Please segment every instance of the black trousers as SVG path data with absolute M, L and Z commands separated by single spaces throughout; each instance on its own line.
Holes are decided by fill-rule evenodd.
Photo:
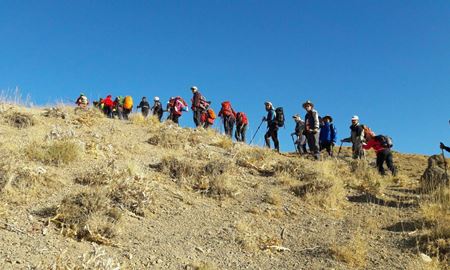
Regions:
M 149 113 L 149 109 L 147 108 L 143 108 L 142 107 L 141 112 L 144 117 L 147 117 Z
M 167 120 L 170 120 L 177 124 L 179 124 L 179 119 L 180 115 L 175 115 L 171 113 L 168 117 Z
M 247 125 L 245 124 L 243 125 L 236 125 L 235 137 L 237 141 L 244 142 L 246 141 L 246 137 Z
M 278 131 L 278 126 L 275 125 L 277 124 L 272 124 L 274 125 L 270 125 L 269 128 L 264 137 L 265 137 L 265 142 L 267 147 L 270 148 L 270 137 L 273 140 L 275 149 L 279 152 L 279 148 Z
M 231 138 L 232 136 L 235 122 L 235 118 L 233 116 L 229 115 L 230 116 L 224 116 L 223 119 L 224 128 L 225 134 Z
M 392 153 L 390 149 L 384 149 L 378 152 L 377 153 L 377 157 L 376 162 L 378 170 L 381 175 L 385 175 L 386 174 L 383 165 L 386 161 L 387 166 L 394 176 L 396 175 L 396 170 L 394 166 Z
M 202 110 L 199 108 L 195 108 L 197 109 L 193 110 L 193 120 L 196 126 L 197 127 L 201 125 L 202 124 L 201 122 L 201 118 Z
M 333 146 L 331 141 L 326 141 L 328 142 L 321 142 L 320 145 L 320 151 L 324 150 L 325 148 L 327 152 L 332 158 L 333 154 Z

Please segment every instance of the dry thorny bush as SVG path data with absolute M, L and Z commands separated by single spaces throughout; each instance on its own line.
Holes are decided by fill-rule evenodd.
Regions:
M 74 161 L 79 157 L 81 153 L 80 146 L 73 141 L 69 140 L 62 140 L 60 141 L 53 141 L 41 143 L 34 143 L 27 146 L 25 150 L 25 154 L 32 160 L 38 161 L 48 165 L 54 165 L 59 166 L 68 164 Z
M 31 114 L 19 112 L 13 110 L 9 110 L 4 114 L 3 115 L 4 118 L 8 124 L 19 129 L 28 128 L 26 127 L 32 126 L 36 124 L 35 118 Z
M 340 261 L 347 263 L 351 268 L 361 269 L 366 267 L 367 261 L 368 245 L 366 239 L 364 239 L 361 233 L 357 231 L 348 242 L 342 243 L 335 243 L 330 247 L 330 251 L 334 258 Z

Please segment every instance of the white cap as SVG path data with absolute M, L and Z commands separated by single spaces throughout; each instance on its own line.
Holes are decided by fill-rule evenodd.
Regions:
M 359 117 L 356 115 L 354 115 L 351 120 L 359 120 Z
M 199 89 L 195 86 L 193 86 L 192 85 L 191 90 L 196 91 Z
M 154 101 L 159 101 L 160 100 L 158 96 L 155 96 L 154 99 Z
M 267 100 L 264 104 L 267 105 L 271 105 L 269 106 L 273 107 L 272 103 L 268 101 Z

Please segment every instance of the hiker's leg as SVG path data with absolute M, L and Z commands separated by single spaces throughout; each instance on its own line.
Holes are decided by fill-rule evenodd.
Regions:
M 377 165 L 378 170 L 381 175 L 385 175 L 385 171 L 383 165 L 384 162 L 386 158 L 385 152 L 383 151 L 381 151 L 377 153 L 376 165 Z
M 273 128 L 271 136 L 273 141 L 274 141 L 274 146 L 278 153 L 280 151 L 279 147 L 278 132 L 278 128 Z
M 393 162 L 393 156 L 391 151 L 390 150 L 386 150 L 388 151 L 386 155 L 386 162 L 387 166 L 390 170 L 391 171 L 393 176 L 396 176 L 397 172 L 396 173 L 396 169 Z
M 333 156 L 332 149 L 332 142 L 327 142 L 326 145 L 326 150 L 329 155 L 330 156 L 332 157 Z
M 240 132 L 241 127 L 240 126 L 236 126 L 235 135 L 236 142 L 237 140 L 239 143 L 241 135 Z
M 246 143 L 246 137 L 247 125 L 243 125 L 241 128 L 241 132 L 240 130 L 241 136 L 241 141 L 245 143 Z
M 314 155 L 315 159 L 318 160 L 320 159 L 319 142 L 319 132 L 318 132 L 314 134 L 313 135 L 315 148 Z
M 271 135 L 270 134 L 270 130 L 268 130 L 265 135 L 264 137 L 265 139 L 265 143 L 268 148 L 270 148 L 270 139 Z

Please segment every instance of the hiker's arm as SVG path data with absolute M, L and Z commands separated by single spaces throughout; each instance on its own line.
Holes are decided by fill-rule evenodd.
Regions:
M 440 148 L 447 151 L 448 152 L 450 152 L 450 147 L 445 146 L 441 141 L 440 146 Z
M 332 125 L 331 132 L 332 138 L 331 138 L 334 143 L 336 143 L 337 137 L 337 131 L 334 125 Z
M 349 138 L 342 139 L 341 142 L 350 143 L 351 141 L 351 137 L 347 137 Z

